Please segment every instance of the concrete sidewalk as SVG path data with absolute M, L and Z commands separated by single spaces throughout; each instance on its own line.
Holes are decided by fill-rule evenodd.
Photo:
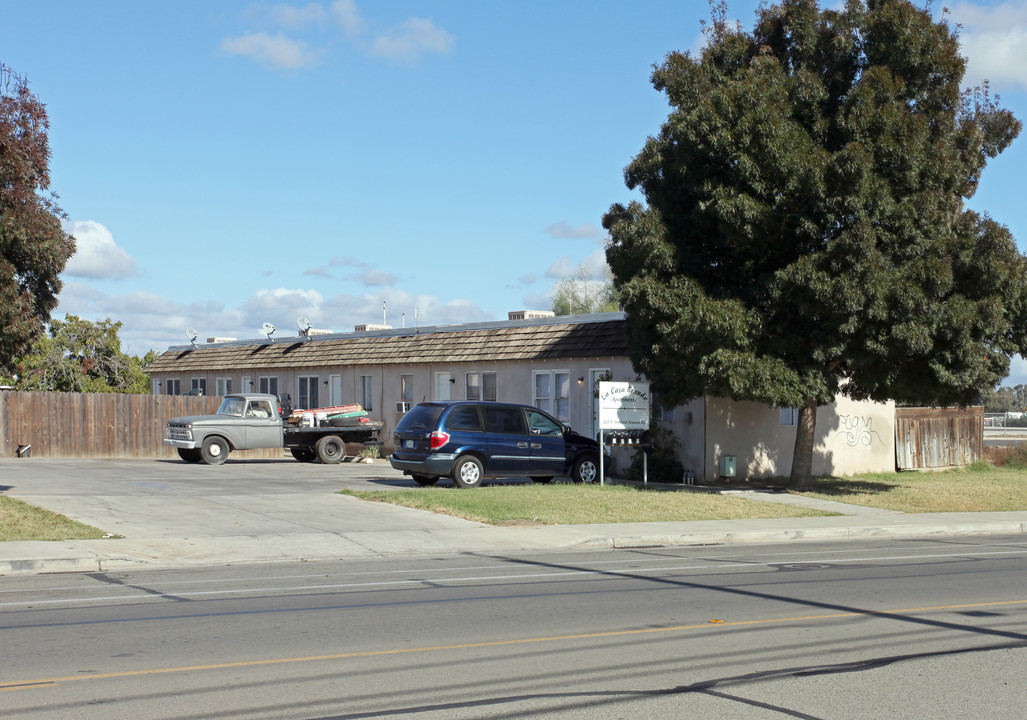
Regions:
M 489 554 L 548 550 L 659 547 L 718 544 L 991 534 L 1027 533 L 1027 512 L 904 514 L 772 492 L 705 489 L 760 502 L 788 503 L 838 512 L 839 516 L 749 520 L 607 524 L 564 526 L 524 525 L 499 527 L 382 503 L 367 502 L 336 493 L 340 486 L 398 487 L 411 485 L 388 466 L 306 466 L 298 478 L 295 462 L 242 463 L 214 468 L 150 461 L 41 461 L 28 464 L 0 460 L 3 492 L 123 537 L 97 540 L 0 543 L 0 575 L 190 567 L 288 561 L 367 559 L 401 556 L 435 556 L 468 553 Z M 677 490 L 703 490 L 670 485 Z

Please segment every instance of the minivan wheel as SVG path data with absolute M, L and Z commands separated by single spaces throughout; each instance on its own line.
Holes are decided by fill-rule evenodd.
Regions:
M 597 460 L 589 454 L 576 459 L 573 469 L 572 476 L 572 481 L 576 483 L 592 483 L 596 481 L 599 475 L 598 471 Z
M 483 478 L 483 467 L 480 461 L 474 456 L 464 456 L 457 461 L 453 469 L 452 478 L 457 487 L 464 489 L 474 488 L 481 485 Z
M 430 486 L 435 484 L 438 480 L 438 476 L 432 476 L 426 475 L 415 474 L 411 475 L 412 479 L 420 485 L 425 486 Z

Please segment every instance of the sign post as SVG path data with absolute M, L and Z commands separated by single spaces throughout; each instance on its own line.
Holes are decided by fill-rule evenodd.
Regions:
M 604 463 L 605 449 L 604 434 L 606 430 L 624 430 L 643 431 L 648 430 L 650 418 L 650 382 L 614 382 L 600 381 L 599 386 L 600 474 L 600 483 L 604 485 Z M 647 484 L 647 456 L 644 456 L 644 484 Z

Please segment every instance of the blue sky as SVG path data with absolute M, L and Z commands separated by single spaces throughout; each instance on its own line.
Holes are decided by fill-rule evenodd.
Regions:
M 603 264 L 601 218 L 612 203 L 634 199 L 623 183 L 623 169 L 667 116 L 667 104 L 648 82 L 652 67 L 670 51 L 699 48 L 706 0 L 421 1 L 328 0 L 292 3 L 3 0 L 0 60 L 26 77 L 49 111 L 52 180 L 80 248 L 69 264 L 57 314 L 121 320 L 124 350 L 134 355 L 185 343 L 187 327 L 208 336 L 257 337 L 265 320 L 278 326 L 277 337 L 293 335 L 301 314 L 317 327 L 347 332 L 360 323 L 380 323 L 386 302 L 388 323 L 396 327 L 503 319 L 511 309 L 549 309 L 553 283 L 581 266 L 595 270 Z M 1005 106 L 1027 120 L 1027 0 L 987 1 L 949 3 L 970 63 L 968 82 L 988 78 Z M 1021 185 L 1027 142 L 1024 136 L 989 166 L 972 207 L 989 212 L 1027 248 L 1027 214 Z M 730 0 L 730 15 L 751 28 L 755 1 Z M 1016 358 L 1010 383 L 1027 382 L 1027 364 Z

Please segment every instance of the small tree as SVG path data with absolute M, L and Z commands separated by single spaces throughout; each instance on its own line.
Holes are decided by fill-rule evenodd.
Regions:
M 0 63 L 0 371 L 11 371 L 13 360 L 27 351 L 33 340 L 41 334 L 56 304 L 61 287 L 59 276 L 75 249 L 74 239 L 63 230 L 61 222 L 65 215 L 56 203 L 57 197 L 50 192 L 48 129 L 49 123 L 44 105 L 30 92 L 26 80 Z
M 122 353 L 118 333 L 123 324 L 109 319 L 95 323 L 70 315 L 63 321 L 51 320 L 48 336 L 38 340 L 30 353 L 17 362 L 17 379 L 14 384 L 16 389 L 74 392 L 120 392 L 144 394 L 149 392 L 149 381 L 142 368 L 157 356 L 152 350 L 142 359 Z
M 563 278 L 554 285 L 552 309 L 555 315 L 587 314 L 603 312 L 613 312 L 618 310 L 617 295 L 609 269 L 604 266 L 598 276 L 589 270 L 583 265 L 579 265 L 570 276 Z
M 983 89 L 960 94 L 964 66 L 955 32 L 906 0 L 847 0 L 842 10 L 820 10 L 815 0 L 788 0 L 760 9 L 751 34 L 727 23 L 724 4 L 716 4 L 701 54 L 671 53 L 652 75 L 654 87 L 666 93 L 672 108 L 669 119 L 625 170 L 627 186 L 642 190 L 648 204 L 613 205 L 603 221 L 611 236 L 606 255 L 628 317 L 629 353 L 636 370 L 647 375 L 665 399 L 680 402 L 705 394 L 800 408 L 789 487 L 810 488 L 816 409 L 842 393 L 855 399 L 933 404 L 967 403 L 1007 374 L 1011 354 L 1027 352 L 1027 265 L 1006 228 L 965 208 L 987 163 L 1017 137 L 1021 124 Z

